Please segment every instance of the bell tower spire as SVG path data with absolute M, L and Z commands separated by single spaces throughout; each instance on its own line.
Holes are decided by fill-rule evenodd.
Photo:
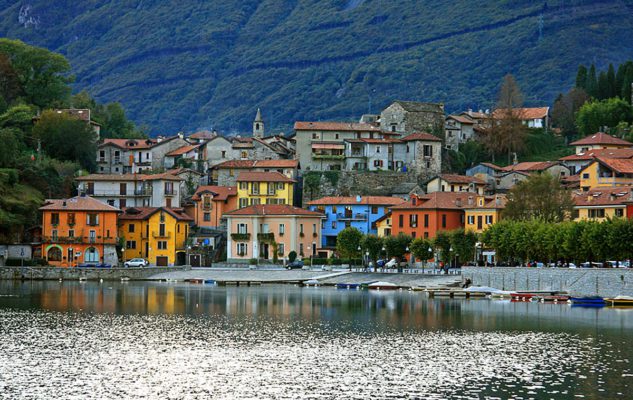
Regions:
M 264 122 L 262 118 L 260 109 L 258 107 L 255 119 L 253 123 L 253 137 L 257 137 L 260 138 L 264 137 Z

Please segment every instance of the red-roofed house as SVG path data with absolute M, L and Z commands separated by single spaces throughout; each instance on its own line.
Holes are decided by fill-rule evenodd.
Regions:
M 185 166 L 201 173 L 206 173 L 207 171 L 206 143 L 200 143 L 202 144 L 188 145 L 180 147 L 165 154 L 164 163 L 164 167 L 167 169 L 173 168 L 177 166 Z
M 450 174 L 441 174 L 432 178 L 426 182 L 426 193 L 441 192 L 469 192 L 483 195 L 486 184 L 485 182 L 475 177 L 462 175 Z
M 294 250 L 300 258 L 318 255 L 319 242 L 321 244 L 321 220 L 325 217 L 320 213 L 284 204 L 275 205 L 269 204 L 261 204 L 243 208 L 224 214 L 227 221 L 227 261 L 245 261 L 255 258 L 262 260 L 287 260 L 288 254 Z
M 292 205 L 294 202 L 294 185 L 296 181 L 278 172 L 240 172 L 236 180 L 238 189 L 238 207 L 242 208 L 253 205 L 266 204 L 285 204 Z
M 154 169 L 155 170 L 162 168 L 164 165 L 164 159 L 166 154 L 178 148 L 188 145 L 181 135 L 177 135 L 169 138 L 153 139 L 105 139 L 99 145 L 97 151 L 97 158 L 98 172 L 106 174 L 117 174 L 140 173 Z
M 467 205 L 468 197 L 475 195 L 470 193 L 440 192 L 436 192 L 420 196 L 412 196 L 411 201 L 391 207 L 392 217 L 392 235 L 397 235 L 401 233 L 415 237 L 430 238 L 434 238 L 439 230 L 447 231 L 459 228 L 463 228 L 465 223 L 464 208 Z
M 633 186 L 621 186 L 617 187 L 600 187 L 586 191 L 577 191 L 573 193 L 574 211 L 574 220 L 596 220 L 600 221 L 609 218 L 632 218 L 633 204 Z
M 278 160 L 230 160 L 215 165 L 212 169 L 212 179 L 215 184 L 222 186 L 231 186 L 236 185 L 237 176 L 242 172 L 279 172 L 291 179 L 297 179 L 299 174 L 299 160 L 276 159 Z
M 224 225 L 222 217 L 223 214 L 234 210 L 238 208 L 237 195 L 237 186 L 199 186 L 188 205 L 185 206 L 185 210 L 194 220 L 195 225 L 199 227 L 212 228 L 220 228 Z
M 569 144 L 576 147 L 576 154 L 582 154 L 594 149 L 620 149 L 631 148 L 633 147 L 633 143 L 614 137 L 603 132 L 598 132 L 596 133 L 571 143 Z
M 517 117 L 526 125 L 530 128 L 542 128 L 549 129 L 549 107 L 536 107 L 534 108 L 518 108 L 512 109 L 513 114 Z M 508 114 L 509 109 L 495 109 L 492 114 L 493 118 L 504 118 L 504 115 Z
M 605 149 L 599 148 L 601 149 L 593 149 L 582 153 L 578 153 L 560 158 L 559 161 L 570 168 L 571 174 L 576 174 L 583 168 L 594 160 L 599 157 L 603 158 L 622 159 L 633 159 L 633 148 L 629 148 L 613 149 L 614 148 Z
M 633 185 L 633 159 L 617 159 L 601 158 L 599 157 L 579 171 L 580 179 L 580 190 L 585 191 L 601 187 L 612 187 Z
M 474 137 L 474 127 L 477 122 L 466 114 L 464 115 L 450 115 L 446 117 L 444 130 L 445 132 L 445 145 L 446 149 L 458 151 L 459 145 L 466 142 Z

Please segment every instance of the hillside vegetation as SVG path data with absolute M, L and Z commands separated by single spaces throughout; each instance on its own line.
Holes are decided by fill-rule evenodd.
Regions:
M 492 107 L 500 79 L 507 73 L 515 74 L 526 96 L 526 105 L 551 104 L 557 94 L 573 87 L 576 66 L 591 63 L 604 70 L 609 63 L 620 63 L 633 49 L 633 0 L 608 1 L 563 0 L 542 2 L 511 0 L 494 1 L 404 0 L 220 0 L 202 2 L 187 0 L 84 1 L 0 0 L 0 36 L 20 39 L 62 53 L 71 61 L 76 78 L 75 90 L 87 89 L 101 101 L 121 101 L 137 124 L 148 124 L 154 134 L 214 127 L 227 132 L 248 131 L 257 106 L 261 107 L 268 126 L 288 131 L 296 119 L 357 119 L 361 113 L 378 111 L 394 99 L 405 99 L 446 102 L 448 111 Z

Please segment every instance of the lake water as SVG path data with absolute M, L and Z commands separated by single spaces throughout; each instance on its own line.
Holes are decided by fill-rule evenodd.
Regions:
M 581 308 L 562 305 L 483 300 L 429 299 L 421 292 L 367 292 L 279 285 L 248 288 L 166 283 L 142 283 L 16 282 L 0 281 L 0 399 L 109 399 L 132 398 L 173 399 L 219 398 L 226 399 L 339 399 L 397 398 L 504 399 L 633 399 L 633 309 Z

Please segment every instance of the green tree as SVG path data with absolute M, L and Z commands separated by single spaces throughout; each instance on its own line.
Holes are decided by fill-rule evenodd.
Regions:
M 478 241 L 477 234 L 471 231 L 466 231 L 462 228 L 460 228 L 450 232 L 450 241 L 455 255 L 458 255 L 461 262 L 467 262 L 473 260 L 475 255 L 475 245 Z
M 357 229 L 353 227 L 349 227 L 342 230 L 337 236 L 336 249 L 341 258 L 357 258 L 360 256 L 360 252 L 358 250 L 361 244 L 361 240 L 363 239 L 363 234 Z
M 587 69 L 584 65 L 580 65 L 577 72 L 576 79 L 575 87 L 581 89 L 586 90 L 587 79 L 587 75 L 588 73 Z
M 42 148 L 46 153 L 52 157 L 62 160 L 75 161 L 79 162 L 82 167 L 90 171 L 94 170 L 95 166 L 96 136 L 91 126 L 84 121 L 78 119 L 71 116 L 50 111 L 45 111 L 41 116 L 33 129 L 33 136 L 41 140 Z
M 386 252 L 388 258 L 395 257 L 400 260 L 407 252 L 407 248 L 410 244 L 412 240 L 411 236 L 401 233 L 396 236 L 388 236 L 383 239 Z
M 364 235 L 361 241 L 361 245 L 362 251 L 368 252 L 370 260 L 377 260 L 380 255 L 383 245 L 383 239 L 375 235 Z
M 586 103 L 581 106 L 576 115 L 576 124 L 581 135 L 586 136 L 596 133 L 603 127 L 614 128 L 621 122 L 625 122 L 629 123 L 633 122 L 633 107 L 625 101 L 619 98 L 613 98 L 600 101 L 591 101 Z
M 2 143 L 2 151 L 0 151 L 0 168 L 13 168 L 16 164 L 16 160 L 19 155 L 21 148 L 21 143 L 17 136 L 15 129 L 5 128 L 0 129 L 0 143 Z
M 417 238 L 412 241 L 410 245 L 409 244 L 410 251 L 416 261 L 417 260 L 426 261 L 433 258 L 433 250 L 432 246 L 433 244 L 430 240 L 422 238 Z
M 589 70 L 589 72 L 587 78 L 585 89 L 588 94 L 592 97 L 596 97 L 597 93 L 597 88 L 598 84 L 595 65 L 593 64 L 592 64 Z
M 503 212 L 503 217 L 506 218 L 521 221 L 525 221 L 533 219 L 540 219 L 547 222 L 560 222 L 570 215 L 573 208 L 573 203 L 568 190 L 563 188 L 559 180 L 548 173 L 530 175 L 527 179 L 516 184 L 508 193 L 508 201 Z
M 446 231 L 438 231 L 433 241 L 433 248 L 437 251 L 439 260 L 445 262 L 449 262 L 452 256 L 451 250 L 451 239 L 450 234 Z
M 572 88 L 568 93 L 559 95 L 552 108 L 552 123 L 554 127 L 561 129 L 561 132 L 565 137 L 570 138 L 577 134 L 577 129 L 575 116 L 577 112 L 590 98 L 582 88 Z
M 2 98 L 6 105 L 10 104 L 22 95 L 22 89 L 17 74 L 14 69 L 8 56 L 4 53 L 0 53 L 0 98 Z
M 615 72 L 613 64 L 610 63 L 608 68 L 607 75 L 607 92 L 608 98 L 612 98 L 618 96 L 619 94 L 618 88 L 616 86 L 616 79 Z

